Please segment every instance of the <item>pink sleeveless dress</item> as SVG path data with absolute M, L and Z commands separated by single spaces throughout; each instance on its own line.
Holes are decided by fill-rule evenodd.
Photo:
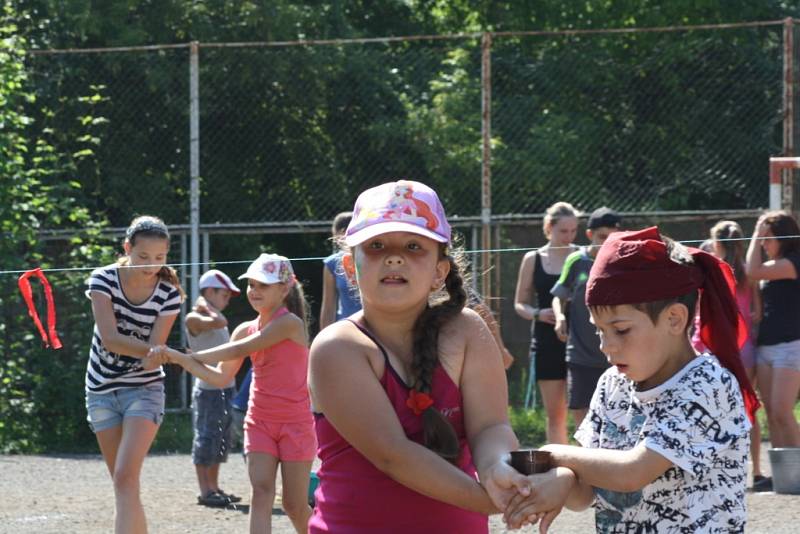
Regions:
M 441 502 L 418 493 L 395 481 L 379 470 L 345 440 L 322 414 L 315 414 L 315 427 L 319 444 L 318 455 L 322 462 L 318 473 L 320 484 L 315 493 L 316 506 L 309 524 L 309 533 L 362 534 L 438 533 L 483 534 L 488 533 L 488 517 Z M 432 395 L 436 407 L 450 420 L 461 442 L 461 452 L 457 465 L 470 476 L 478 478 L 466 440 L 460 391 L 441 366 L 436 366 L 432 381 Z M 370 334 L 359 327 L 369 337 L 374 341 L 384 356 L 385 369 L 380 381 L 394 408 L 407 437 L 419 443 L 423 442 L 422 421 L 406 405 L 409 389 L 391 366 L 385 350 Z

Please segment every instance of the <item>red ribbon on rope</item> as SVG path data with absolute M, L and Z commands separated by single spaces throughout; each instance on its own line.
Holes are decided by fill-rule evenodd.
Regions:
M 27 306 L 29 315 L 33 320 L 38 329 L 46 348 L 51 347 L 55 349 L 62 349 L 62 344 L 58 336 L 55 328 L 56 324 L 56 315 L 55 306 L 53 298 L 52 289 L 45 275 L 39 267 L 25 272 L 18 278 L 18 285 Z M 44 289 L 47 308 L 48 331 L 46 332 L 42 324 L 34 304 L 30 280 L 32 276 L 38 278 L 41 282 Z

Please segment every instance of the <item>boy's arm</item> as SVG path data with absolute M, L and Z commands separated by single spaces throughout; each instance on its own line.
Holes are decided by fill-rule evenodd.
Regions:
M 185 324 L 190 333 L 195 336 L 205 331 L 227 327 L 228 323 L 226 319 L 222 313 L 216 313 L 209 310 L 209 314 L 202 314 L 194 311 L 189 313 L 185 319 Z
M 581 511 L 591 506 L 594 501 L 594 488 L 580 479 L 577 479 L 568 496 L 565 505 L 569 510 L 576 511 Z
M 547 445 L 541 448 L 551 452 L 553 465 L 567 467 L 573 471 L 581 482 L 590 486 L 621 492 L 631 492 L 640 490 L 675 465 L 663 456 L 640 444 L 630 450 L 618 450 L 587 448 L 565 445 Z

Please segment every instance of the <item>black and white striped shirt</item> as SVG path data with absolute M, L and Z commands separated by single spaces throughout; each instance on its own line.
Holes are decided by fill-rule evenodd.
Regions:
M 111 299 L 118 333 L 145 341 L 149 340 L 153 325 L 159 316 L 175 315 L 180 312 L 181 300 L 179 289 L 164 280 L 159 281 L 150 297 L 143 303 L 136 305 L 130 303 L 122 290 L 119 277 L 119 265 L 113 264 L 93 271 L 87 281 L 88 288 L 86 294 L 90 299 L 92 293 L 98 293 Z M 117 354 L 106 349 L 102 341 L 99 330 L 95 323 L 87 368 L 85 384 L 86 390 L 96 393 L 106 393 L 120 388 L 141 386 L 163 380 L 164 373 L 161 367 L 148 371 L 142 370 L 139 358 Z

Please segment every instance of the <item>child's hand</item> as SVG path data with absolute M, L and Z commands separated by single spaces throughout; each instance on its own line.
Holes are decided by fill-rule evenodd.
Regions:
M 155 369 L 167 362 L 166 350 L 169 349 L 164 345 L 157 345 L 150 348 L 146 357 L 143 358 L 141 364 L 142 368 L 147 371 Z
M 527 476 L 533 487 L 527 497 L 520 494 L 513 496 L 504 514 L 504 519 L 510 529 L 520 528 L 528 524 L 535 524 L 541 519 L 539 531 L 545 533 L 560 512 L 568 496 L 576 481 L 574 473 L 567 468 L 559 467 L 545 473 Z
M 203 296 L 199 296 L 195 303 L 192 310 L 200 314 L 205 315 L 214 315 L 210 308 L 209 308 L 207 300 Z
M 518 472 L 506 462 L 500 461 L 481 474 L 481 482 L 498 511 L 504 512 L 512 498 L 519 493 L 525 496 L 529 495 L 531 490 L 528 478 Z

